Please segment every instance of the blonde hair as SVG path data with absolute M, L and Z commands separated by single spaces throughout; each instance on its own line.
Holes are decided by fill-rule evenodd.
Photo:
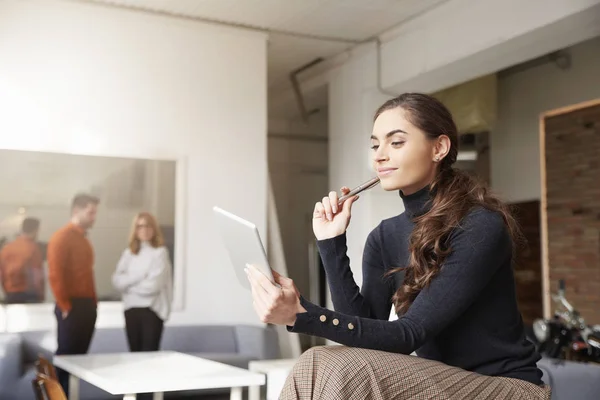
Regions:
M 134 217 L 130 233 L 129 242 L 129 247 L 130 251 L 134 254 L 138 254 L 140 247 L 140 241 L 137 236 L 137 224 L 140 219 L 144 219 L 147 224 L 151 227 L 153 231 L 153 235 L 150 241 L 151 247 L 160 247 L 164 245 L 164 239 L 162 233 L 154 216 L 148 212 L 140 212 Z

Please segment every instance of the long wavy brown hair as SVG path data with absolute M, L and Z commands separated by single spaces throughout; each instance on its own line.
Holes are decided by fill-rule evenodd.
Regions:
M 475 207 L 483 207 L 502 215 L 513 243 L 513 259 L 517 245 L 524 243 L 521 231 L 508 206 L 492 194 L 486 186 L 462 171 L 451 167 L 457 161 L 458 149 L 458 131 L 450 111 L 439 101 L 431 96 L 419 93 L 405 93 L 384 103 L 376 112 L 374 119 L 387 110 L 402 108 L 408 120 L 425 134 L 428 139 L 435 140 L 443 134 L 450 139 L 451 146 L 449 152 L 440 162 L 436 176 L 430 184 L 431 208 L 425 213 L 414 218 L 415 225 L 409 240 L 409 250 L 410 254 L 408 265 L 390 270 L 387 274 L 391 275 L 403 270 L 405 271 L 404 282 L 391 298 L 398 314 L 405 313 L 423 288 L 428 286 L 440 271 L 446 259 L 453 252 L 448 242 L 451 233 L 458 227 L 465 216 Z

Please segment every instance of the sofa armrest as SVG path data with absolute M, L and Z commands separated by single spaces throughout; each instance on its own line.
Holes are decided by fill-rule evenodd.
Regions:
M 584 363 L 546 358 L 542 358 L 537 364 L 543 373 L 542 380 L 552 388 L 552 399 L 587 400 L 596 400 L 600 391 L 600 366 L 593 363 Z
M 54 356 L 55 350 L 52 346 L 56 344 L 56 337 L 50 332 L 23 332 L 20 334 L 22 341 L 23 363 L 27 366 L 28 364 L 32 364 L 37 361 L 39 356 L 42 356 L 51 361 Z
M 261 326 L 239 325 L 235 327 L 237 350 L 239 354 L 258 359 L 275 359 L 279 358 L 279 344 L 277 331 L 274 326 Z
M 23 370 L 23 365 L 22 342 L 20 335 L 11 333 L 0 333 L 0 398 L 7 398 L 3 396 L 11 394 L 3 390 L 13 390 L 15 382 L 17 382 L 21 377 Z

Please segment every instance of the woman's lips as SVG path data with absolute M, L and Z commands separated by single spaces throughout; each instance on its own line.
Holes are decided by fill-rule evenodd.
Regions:
M 384 177 L 388 175 L 397 170 L 397 168 L 378 168 L 378 176 L 380 177 Z

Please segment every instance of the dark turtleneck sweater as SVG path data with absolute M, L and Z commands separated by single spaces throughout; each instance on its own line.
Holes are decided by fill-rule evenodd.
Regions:
M 427 187 L 409 196 L 402 196 L 406 212 L 383 221 L 370 233 L 365 246 L 363 258 L 363 285 L 361 290 L 356 284 L 350 268 L 345 234 L 317 242 L 330 287 L 333 304 L 336 311 L 321 308 L 301 298 L 301 303 L 307 312 L 297 314 L 295 325 L 287 330 L 323 337 L 344 345 L 404 354 L 416 352 L 418 356 L 485 375 L 518 378 L 540 385 L 542 372 L 535 366 L 540 357 L 531 343 L 526 339 L 522 319 L 517 305 L 512 264 L 512 243 L 502 217 L 497 213 L 481 208 L 473 209 L 449 236 L 449 246 L 452 250 L 438 274 L 426 288 L 421 291 L 406 313 L 394 321 L 389 321 L 392 295 L 404 280 L 404 272 L 399 272 L 392 276 L 384 276 L 388 270 L 407 265 L 409 257 L 408 244 L 414 224 L 412 219 L 427 212 L 430 207 L 430 194 Z

